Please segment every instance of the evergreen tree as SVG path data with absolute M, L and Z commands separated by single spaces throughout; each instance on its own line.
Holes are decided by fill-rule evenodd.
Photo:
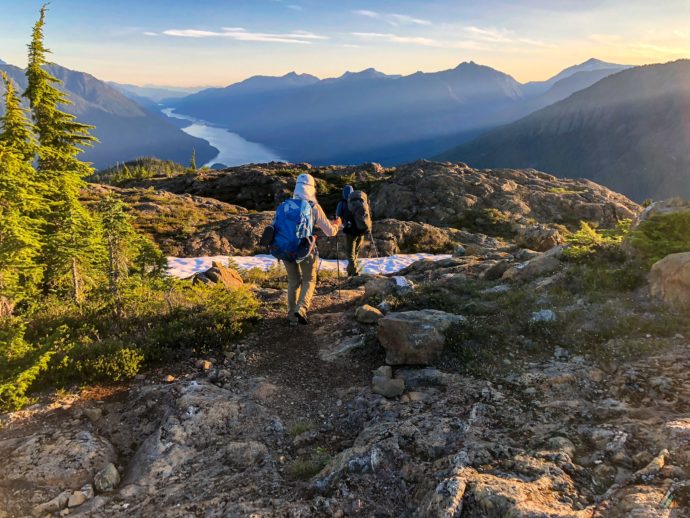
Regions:
M 4 142 L 0 142 L 0 298 L 18 302 L 30 296 L 41 277 L 41 268 L 37 262 L 41 246 L 38 221 L 32 218 L 39 200 L 32 193 L 32 183 L 33 169 L 16 150 L 9 148 Z
M 141 277 L 161 275 L 164 267 L 164 258 L 156 245 L 147 237 L 138 233 L 131 224 L 131 218 L 126 212 L 124 203 L 115 193 L 111 193 L 102 199 L 98 206 L 101 217 L 104 241 L 108 252 L 107 276 L 109 283 L 109 292 L 117 314 L 122 317 L 124 310 L 122 301 L 123 290 L 130 275 L 135 274 Z
M 17 154 L 28 164 L 33 164 L 37 148 L 37 144 L 34 137 L 33 130 L 33 126 L 29 121 L 25 109 L 21 107 L 20 100 L 14 88 L 13 83 L 5 72 L 0 72 L 5 88 L 4 105 L 5 103 L 5 113 L 0 119 L 0 123 L 2 127 L 0 134 L 0 141 L 9 149 L 13 151 Z
M 128 275 L 128 260 L 130 243 L 134 232 L 124 208 L 124 203 L 113 194 L 109 194 L 98 204 L 102 219 L 102 227 L 108 254 L 108 269 L 109 291 L 119 316 L 122 312 L 120 291 L 121 281 Z
M 89 134 L 93 127 L 76 121 L 76 117 L 59 109 L 59 105 L 70 105 L 71 101 L 58 87 L 63 83 L 51 74 L 46 68 L 50 64 L 45 56 L 51 51 L 45 47 L 43 31 L 47 6 L 43 5 L 40 11 L 40 16 L 33 29 L 32 40 L 29 46 L 28 64 L 26 72 L 28 83 L 24 96 L 29 100 L 41 147 L 46 148 L 39 158 L 39 171 L 44 173 L 62 175 L 66 173 L 79 177 L 87 176 L 93 172 L 90 165 L 77 159 L 82 150 L 79 146 L 89 146 L 98 140 Z
M 38 177 L 45 192 L 46 204 L 46 240 L 44 250 L 44 259 L 46 266 L 46 284 L 48 288 L 61 290 L 69 284 L 73 296 L 78 302 L 82 300 L 85 277 L 97 259 L 92 256 L 99 249 L 94 237 L 99 235 L 95 223 L 88 212 L 79 201 L 80 190 L 84 185 L 83 178 L 94 172 L 90 165 L 79 160 L 80 146 L 90 145 L 97 140 L 89 134 L 90 126 L 77 122 L 74 116 L 58 109 L 60 105 L 69 105 L 70 101 L 58 87 L 62 83 L 46 70 L 48 49 L 44 46 L 43 31 L 47 7 L 43 5 L 39 18 L 34 27 L 29 53 L 27 72 L 28 85 L 24 95 L 29 101 L 39 142 L 38 157 Z
M 191 170 L 195 171 L 197 170 L 196 155 L 195 148 L 193 148 L 191 158 L 189 167 Z

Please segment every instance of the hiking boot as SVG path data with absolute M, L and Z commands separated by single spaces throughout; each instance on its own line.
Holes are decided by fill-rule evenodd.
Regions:
M 288 325 L 291 327 L 295 327 L 299 325 L 299 320 L 295 318 L 288 318 Z
M 300 324 L 305 325 L 309 324 L 306 315 L 306 311 L 302 310 L 300 310 L 294 313 L 294 314 Z

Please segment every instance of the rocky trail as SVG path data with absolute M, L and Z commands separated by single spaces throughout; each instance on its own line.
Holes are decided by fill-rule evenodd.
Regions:
M 165 382 L 164 370 L 153 372 L 129 386 L 93 388 L 54 404 L 43 404 L 16 414 L 0 433 L 0 453 L 12 460 L 4 466 L 0 491 L 5 515 L 146 516 L 162 513 L 166 516 L 479 516 L 564 517 L 626 516 L 655 517 L 687 516 L 690 494 L 688 445 L 690 441 L 690 345 L 680 335 L 658 355 L 625 365 L 599 364 L 558 350 L 546 361 L 506 361 L 501 376 L 493 381 L 429 368 L 394 368 L 394 376 L 405 381 L 404 396 L 385 398 L 371 391 L 371 368 L 384 364 L 384 352 L 375 339 L 376 327 L 358 322 L 353 315 L 364 294 L 364 287 L 343 289 L 340 298 L 332 286 L 322 286 L 315 300 L 310 326 L 287 327 L 278 290 L 263 289 L 264 315 L 253 331 L 222 356 L 176 366 L 174 382 Z M 108 482 L 91 475 L 111 463 L 115 468 Z M 672 494 L 672 507 L 660 505 Z
M 354 301 L 362 295 L 362 290 L 335 290 L 335 286 L 325 283 L 316 295 L 309 326 L 287 327 L 282 300 L 275 300 L 275 290 L 267 290 L 262 318 L 248 336 L 234 345 L 234 349 L 218 358 L 169 366 L 141 376 L 131 385 L 92 387 L 78 393 L 65 395 L 14 414 L 0 434 L 0 449 L 17 460 L 0 483 L 0 494 L 5 504 L 0 516 L 43 515 L 58 511 L 75 515 L 151 515 L 151 503 L 141 506 L 129 499 L 136 484 L 126 486 L 109 498 L 98 497 L 77 508 L 66 505 L 68 493 L 51 486 L 61 479 L 63 486 L 81 487 L 90 477 L 85 473 L 111 460 L 126 480 L 152 467 L 141 465 L 152 461 L 150 453 L 140 454 L 152 437 L 137 437 L 138 432 L 146 433 L 174 410 L 169 408 L 148 415 L 147 410 L 172 403 L 176 397 L 199 393 L 202 404 L 189 406 L 181 419 L 195 418 L 200 406 L 222 420 L 228 418 L 226 411 L 248 406 L 248 417 L 254 417 L 256 404 L 261 404 L 262 428 L 244 430 L 239 436 L 253 433 L 287 435 L 289 440 L 283 446 L 289 456 L 306 456 L 305 465 L 297 468 L 314 470 L 310 451 L 342 448 L 352 443 L 357 430 L 333 426 L 349 395 L 366 387 L 371 379 L 371 364 L 384 361 L 382 352 L 359 352 L 342 361 L 333 351 L 343 342 L 352 341 L 358 347 L 363 347 L 368 329 L 354 320 Z M 305 489 L 298 472 L 292 480 L 262 492 L 265 498 L 289 498 Z M 238 455 L 260 443 L 234 442 Z M 263 461 L 264 447 L 259 447 L 258 457 L 241 460 L 240 465 Z M 172 470 L 180 459 L 165 459 L 166 470 Z M 241 393 L 237 406 L 231 404 L 233 393 Z M 85 494 L 93 497 L 93 485 L 86 484 Z M 163 500 L 180 497 L 172 490 Z M 223 436 L 214 434 L 219 444 L 225 442 Z M 131 430 L 122 429 L 123 425 L 132 424 Z

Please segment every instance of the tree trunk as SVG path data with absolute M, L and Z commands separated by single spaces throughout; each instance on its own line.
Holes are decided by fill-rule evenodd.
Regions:
M 77 259 L 72 257 L 72 274 L 73 294 L 74 300 L 78 303 L 76 304 L 81 304 L 83 296 L 81 286 L 81 281 L 78 269 Z
M 6 297 L 0 296 L 0 319 L 5 318 L 11 317 L 13 313 L 14 306 L 12 302 L 8 299 Z
M 123 315 L 123 310 L 120 299 L 119 292 L 119 263 L 116 255 L 115 244 L 111 236 L 108 236 L 108 243 L 109 265 L 109 286 L 115 309 L 116 315 L 121 318 Z

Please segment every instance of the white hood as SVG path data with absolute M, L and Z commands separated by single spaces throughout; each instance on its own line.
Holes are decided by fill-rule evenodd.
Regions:
M 294 192 L 294 198 L 310 201 L 316 203 L 316 186 L 314 178 L 308 174 L 300 174 L 298 177 Z

